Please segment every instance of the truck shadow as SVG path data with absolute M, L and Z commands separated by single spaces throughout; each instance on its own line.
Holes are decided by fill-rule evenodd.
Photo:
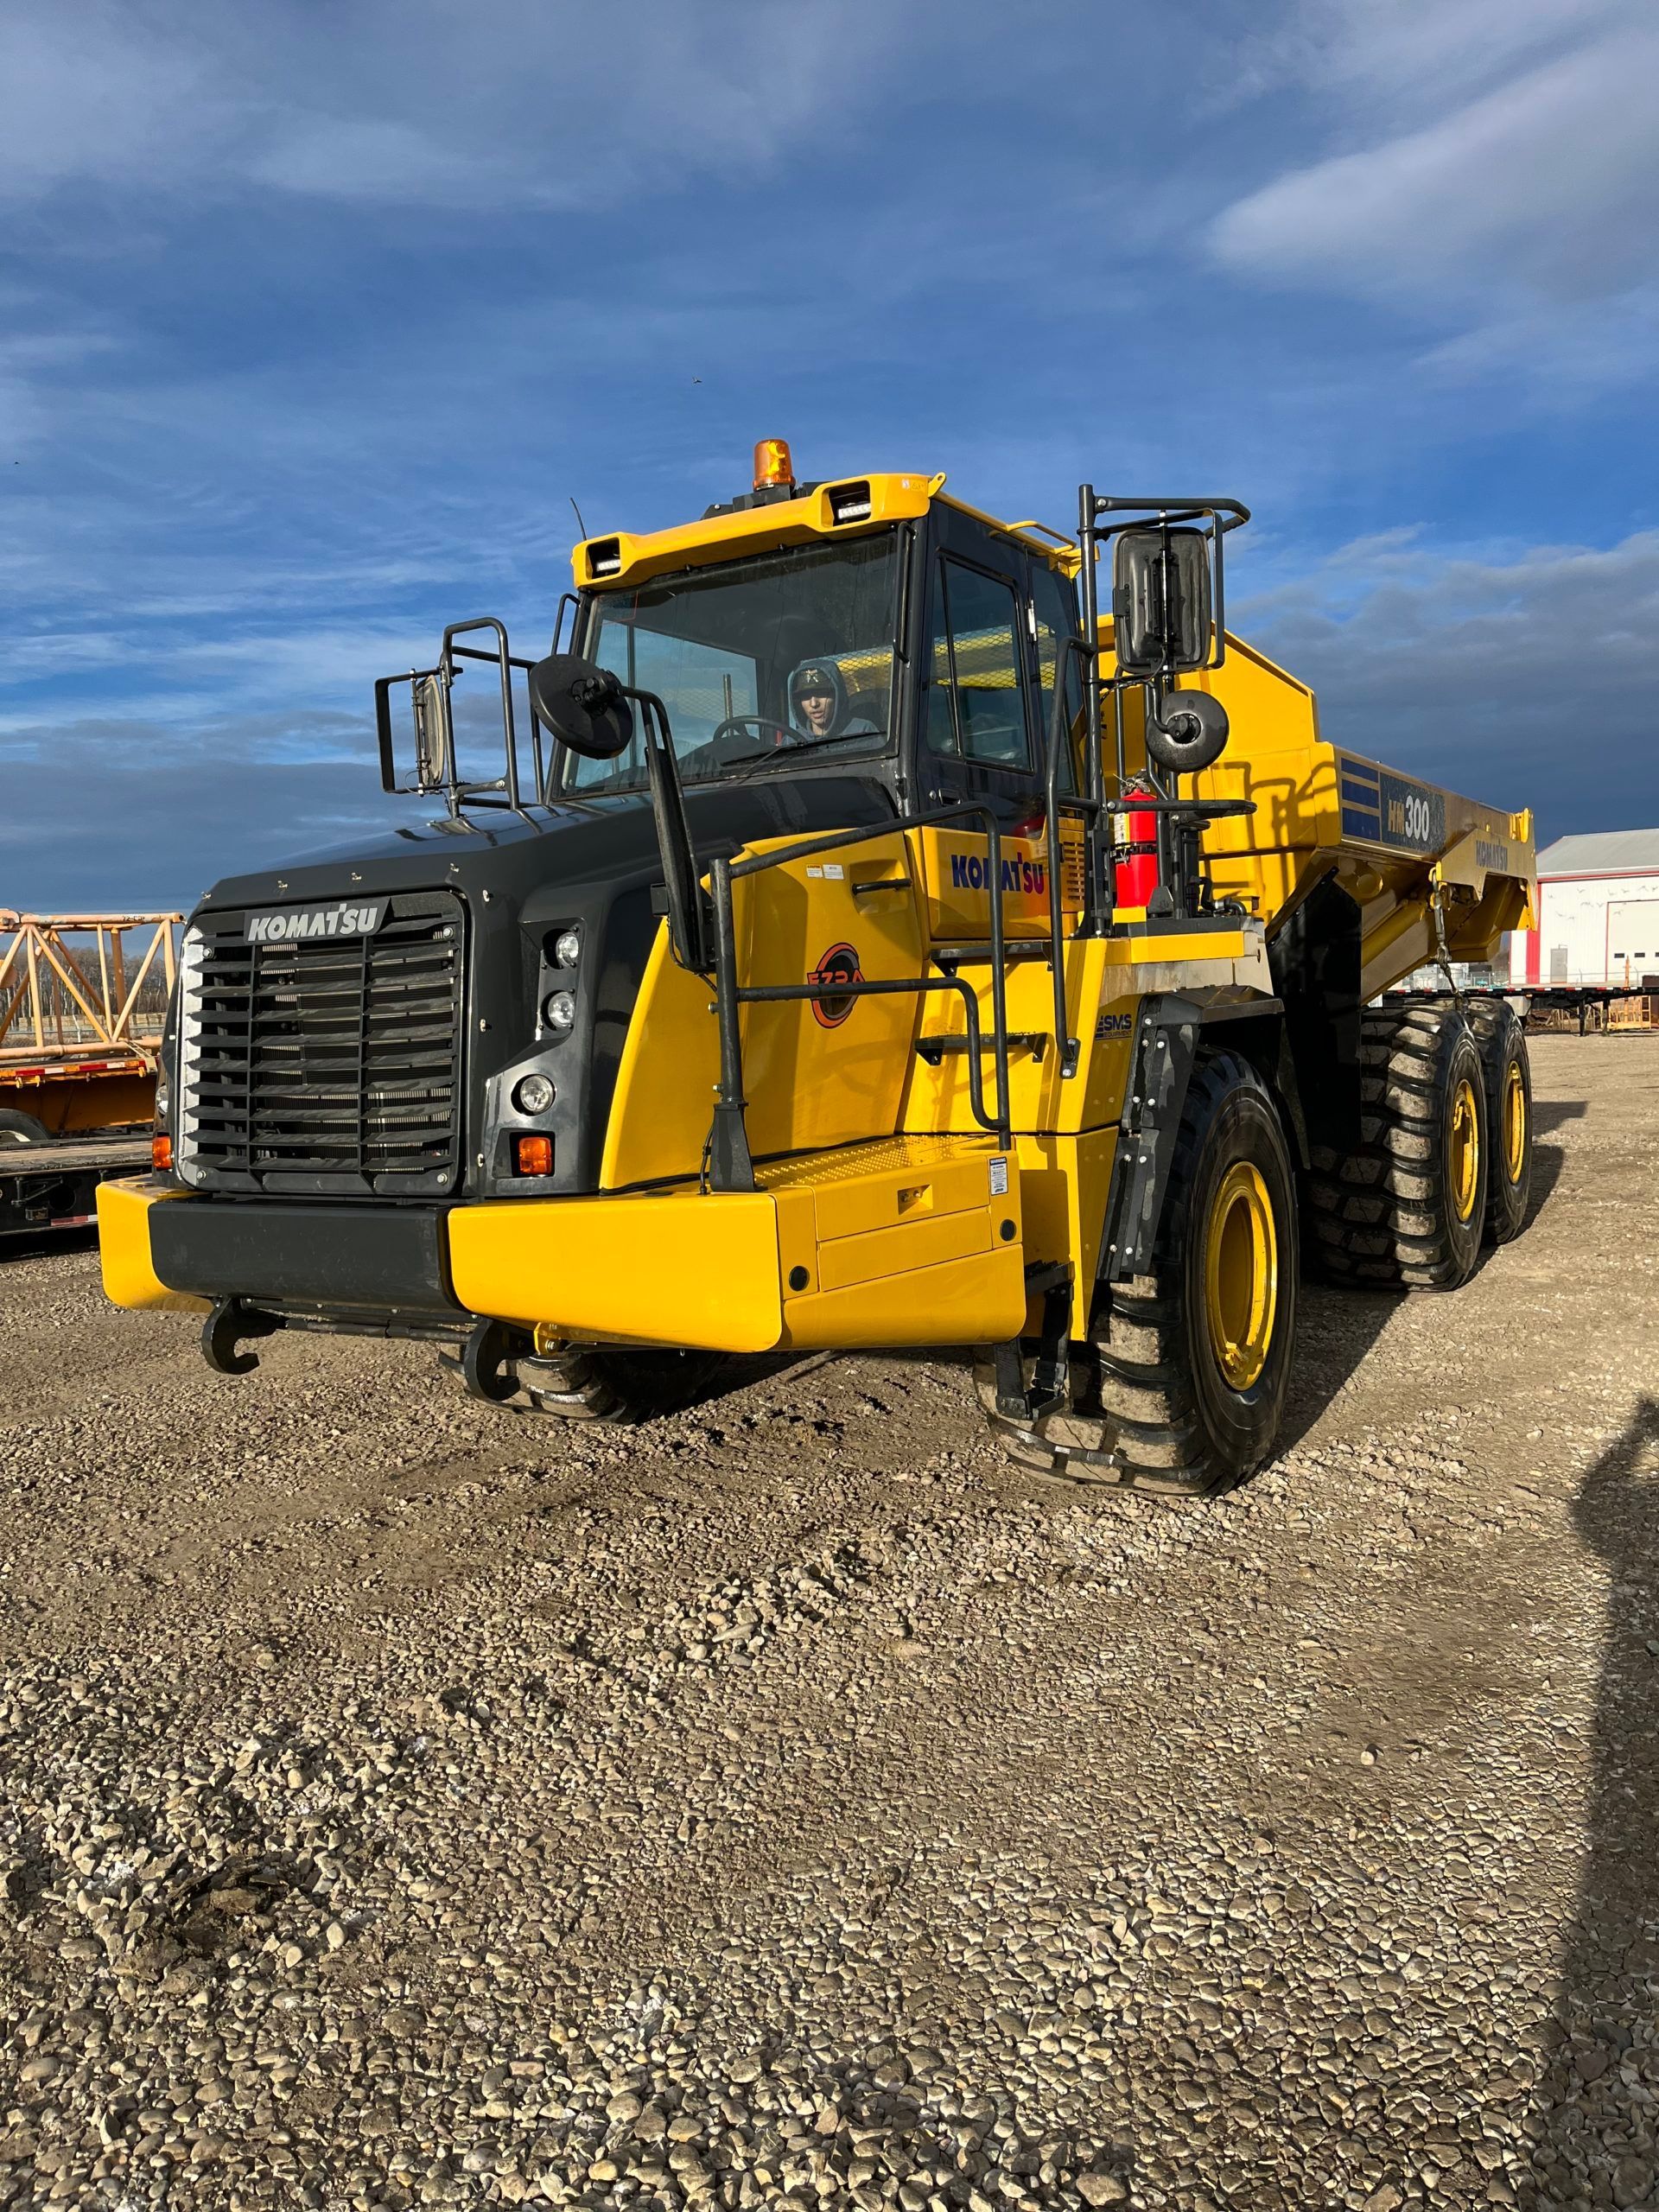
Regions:
M 1561 1947 L 1555 1997 L 1530 2125 L 1534 2181 L 1520 2199 L 1525 2212 L 1555 2212 L 1580 2204 L 1648 2206 L 1656 2184 L 1655 2107 L 1659 2090 L 1659 2032 L 1654 1997 L 1659 1967 L 1659 1738 L 1652 1722 L 1659 1685 L 1659 1401 L 1648 1397 L 1622 1435 L 1587 1471 L 1573 1511 L 1574 1530 L 1604 1562 L 1608 1580 L 1582 1862 L 1576 1906 Z
M 1535 1099 L 1533 1103 L 1532 1119 L 1535 1135 L 1552 1134 L 1567 1122 L 1585 1118 L 1587 1112 L 1587 1103 L 1580 1100 L 1556 1101 L 1541 1101 Z
M 1300 1294 L 1297 1347 L 1277 1451 L 1287 1452 L 1300 1441 L 1351 1378 L 1383 1332 L 1403 1297 L 1438 1294 L 1328 1287 L 1305 1268 Z M 1559 1145 L 1535 1145 L 1530 1197 L 1522 1235 L 1529 1231 L 1554 1192 L 1563 1170 L 1565 1154 Z M 1484 1249 L 1474 1272 L 1478 1277 L 1496 1256 L 1491 1248 Z M 1565 1120 L 1582 1111 L 1581 1106 L 1569 1105 L 1557 1117 Z
M 98 1246 L 98 1231 L 94 1226 L 62 1230 L 48 1230 L 0 1236 L 0 1268 L 8 1262 L 18 1262 L 45 1257 L 94 1252 Z
M 1327 1287 L 1303 1267 L 1296 1353 L 1276 1452 L 1288 1451 L 1303 1438 L 1356 1372 L 1408 1293 Z M 817 1351 L 781 1352 L 729 1358 L 675 1402 L 673 1411 L 684 1412 L 713 1405 L 752 1385 L 787 1377 L 796 1380 L 848 1357 L 901 1369 L 924 1360 L 957 1368 L 964 1390 L 971 1399 L 974 1355 L 971 1347 L 943 1345 L 912 1350 L 873 1348 L 856 1354 Z M 1559 1145 L 1535 1146 L 1532 1185 L 1526 1228 L 1529 1230 L 1553 1196 L 1563 1170 L 1565 1154 Z M 1575 1117 L 1584 1110 L 1580 1103 L 1536 1109 L 1537 1126 Z M 1484 1250 L 1476 1272 L 1480 1273 L 1494 1255 Z

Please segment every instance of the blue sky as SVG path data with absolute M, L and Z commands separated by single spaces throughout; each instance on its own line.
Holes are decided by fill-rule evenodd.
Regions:
M 368 717 L 374 676 L 428 659 L 443 620 L 491 611 L 539 645 L 567 579 L 574 496 L 591 529 L 662 525 L 741 486 L 755 437 L 787 435 L 804 474 L 937 467 L 974 504 L 1070 524 L 1079 478 L 1127 492 L 1227 492 L 1255 510 L 1230 566 L 1230 615 L 1319 690 L 1325 734 L 1503 804 L 1534 804 L 1544 834 L 1659 821 L 1659 512 L 1653 391 L 1659 340 L 1659 20 L 1645 0 L 645 0 L 601 11 L 549 0 L 263 0 L 257 9 L 22 0 L 0 18 L 0 904 L 42 909 L 188 903 L 218 874 L 346 837 L 378 810 Z

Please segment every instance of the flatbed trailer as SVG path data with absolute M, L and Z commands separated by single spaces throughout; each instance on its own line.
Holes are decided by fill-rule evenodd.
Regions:
M 148 1169 L 165 998 L 175 977 L 178 912 L 37 915 L 0 908 L 0 1250 L 13 1238 L 86 1227 L 96 1218 L 96 1190 L 102 1181 Z
M 1529 1022 L 1540 1014 L 1558 1013 L 1576 1018 L 1580 1036 L 1593 1029 L 1636 1034 L 1650 1033 L 1659 1027 L 1659 992 L 1650 983 L 1624 985 L 1529 985 L 1516 988 L 1510 995 L 1525 1001 Z
M 147 1125 L 153 1119 L 156 1077 L 166 1001 L 176 975 L 176 933 L 183 918 L 177 912 L 35 915 L 0 908 L 0 1151 L 111 1128 Z
M 147 1173 L 151 1162 L 149 1135 L 122 1130 L 0 1149 L 0 1254 L 10 1238 L 86 1228 L 96 1221 L 96 1191 L 103 1180 Z

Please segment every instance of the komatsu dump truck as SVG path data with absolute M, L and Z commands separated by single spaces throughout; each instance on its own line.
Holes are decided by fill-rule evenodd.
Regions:
M 762 442 L 751 488 L 683 527 L 584 539 L 547 656 L 521 658 L 493 618 L 452 624 L 431 667 L 377 685 L 383 782 L 428 803 L 391 836 L 217 884 L 189 919 L 168 1040 L 154 1173 L 99 1191 L 105 1281 L 118 1304 L 199 1312 L 207 1359 L 234 1375 L 278 1329 L 430 1338 L 481 1397 L 575 1418 L 635 1418 L 702 1389 L 722 1358 L 807 1349 L 970 1345 L 985 1410 L 1016 1457 L 1057 1478 L 1201 1494 L 1243 1478 L 1273 1450 L 1292 1361 L 1301 1265 L 1357 1285 L 1453 1288 L 1525 1219 L 1532 1150 L 1526 1047 L 1504 1001 L 1460 995 L 1449 978 L 1530 913 L 1531 817 L 1477 804 L 1323 741 L 1311 691 L 1225 630 L 1223 542 L 1249 515 L 1235 500 L 1081 497 L 1076 537 L 977 512 L 919 473 L 798 483 L 782 442 Z M 470 780 L 458 768 L 455 687 L 467 673 L 500 703 L 499 772 Z M 1390 1007 L 1378 995 L 1424 962 L 1446 963 L 1446 996 Z

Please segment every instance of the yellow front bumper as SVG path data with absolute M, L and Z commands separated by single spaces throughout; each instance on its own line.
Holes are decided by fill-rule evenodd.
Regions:
M 707 1193 L 690 1189 L 575 1198 L 460 1204 L 440 1214 L 449 1283 L 465 1311 L 566 1338 L 616 1340 L 750 1353 L 784 1348 L 854 1348 L 995 1340 L 1019 1333 L 1027 1311 L 1018 1160 L 985 1139 L 896 1138 L 766 1167 L 753 1192 Z M 204 1312 L 208 1301 L 168 1288 L 155 1270 L 149 1235 L 151 1211 L 160 1202 L 193 1203 L 189 1193 L 149 1178 L 102 1185 L 98 1199 L 105 1293 L 123 1307 Z M 312 1295 L 326 1306 L 328 1287 L 321 1280 Z
M 1027 1307 L 1017 1161 L 987 1140 L 908 1138 L 849 1147 L 761 1169 L 756 1192 L 704 1193 L 693 1190 L 459 1207 L 448 1215 L 449 1262 L 455 1294 L 470 1310 L 566 1337 L 609 1338 L 749 1353 L 783 1348 L 851 1348 L 993 1340 L 1019 1333 Z
M 102 1274 L 106 1296 L 115 1304 L 126 1308 L 206 1313 L 211 1302 L 170 1289 L 157 1278 L 152 1261 L 149 1232 L 149 1210 L 158 1203 L 188 1198 L 188 1194 L 158 1177 L 104 1180 L 97 1188 L 96 1198 Z

